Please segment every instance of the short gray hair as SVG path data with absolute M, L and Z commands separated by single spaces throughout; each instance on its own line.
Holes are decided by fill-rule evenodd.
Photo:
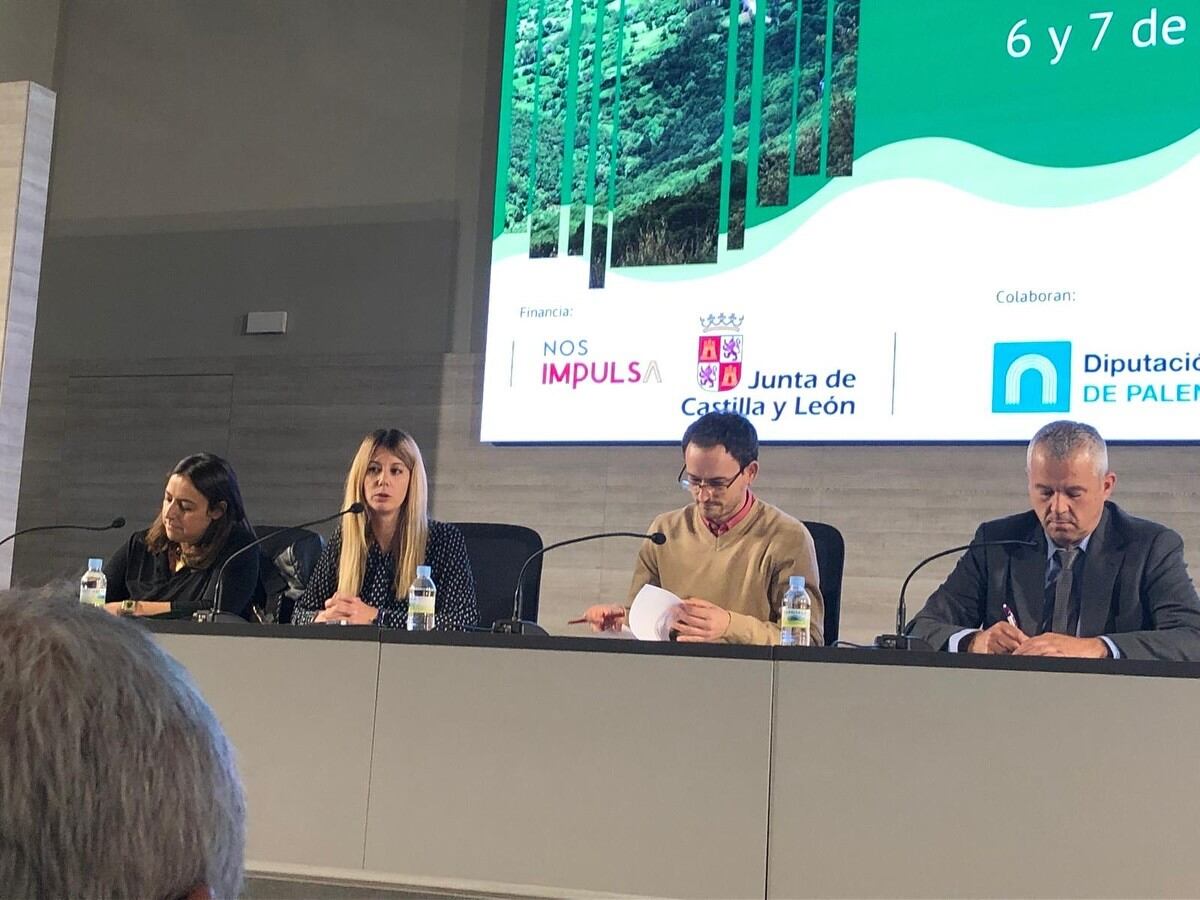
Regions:
M 1109 470 L 1108 454 L 1106 442 L 1095 428 L 1084 423 L 1065 420 L 1059 420 L 1047 424 L 1038 430 L 1027 447 L 1027 471 L 1030 467 L 1035 448 L 1041 448 L 1054 460 L 1065 460 L 1081 452 L 1089 453 L 1096 465 L 1098 475 L 1105 475 Z
M 176 898 L 203 884 L 217 897 L 236 897 L 241 889 L 244 863 L 245 804 L 230 746 L 215 717 L 181 667 L 155 644 L 142 627 L 73 600 L 74 585 L 0 595 L 0 896 Z

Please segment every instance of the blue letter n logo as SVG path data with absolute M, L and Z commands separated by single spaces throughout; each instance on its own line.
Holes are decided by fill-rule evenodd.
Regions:
M 1071 342 L 1057 342 L 1020 342 L 995 344 L 994 355 L 992 407 L 993 413 L 1033 413 L 1070 411 Z

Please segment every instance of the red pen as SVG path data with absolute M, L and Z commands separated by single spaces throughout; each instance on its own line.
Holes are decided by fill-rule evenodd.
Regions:
M 1019 627 L 1013 613 L 1007 603 L 1002 604 L 1002 609 L 1008 622 L 1014 627 L 1020 628 Z

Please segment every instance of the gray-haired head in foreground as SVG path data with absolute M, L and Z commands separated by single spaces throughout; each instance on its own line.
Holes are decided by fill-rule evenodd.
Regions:
M 1108 455 L 1106 442 L 1095 428 L 1083 423 L 1066 420 L 1059 420 L 1047 424 L 1038 430 L 1027 447 L 1027 472 L 1030 467 L 1035 449 L 1040 448 L 1051 458 L 1057 460 L 1066 460 L 1081 452 L 1088 453 L 1096 466 L 1097 474 L 1104 475 L 1109 471 Z
M 125 897 L 170 900 L 208 889 L 213 897 L 237 897 L 243 879 L 245 807 L 231 749 L 216 719 L 180 666 L 159 649 L 140 626 L 73 600 L 74 586 L 0 595 L 0 897 L 45 898 Z

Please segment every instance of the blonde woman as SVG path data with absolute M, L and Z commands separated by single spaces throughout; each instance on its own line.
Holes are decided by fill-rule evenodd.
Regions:
M 347 475 L 343 507 L 362 502 L 365 512 L 344 517 L 319 558 L 308 585 L 293 614 L 294 624 L 335 622 L 400 628 L 407 625 L 407 589 L 415 578 L 417 565 L 430 565 L 437 590 L 435 621 L 438 630 L 461 630 L 476 624 L 478 615 L 473 580 L 463 535 L 452 525 L 427 518 L 427 479 L 420 451 L 414 439 L 403 431 L 378 429 L 364 437 Z

